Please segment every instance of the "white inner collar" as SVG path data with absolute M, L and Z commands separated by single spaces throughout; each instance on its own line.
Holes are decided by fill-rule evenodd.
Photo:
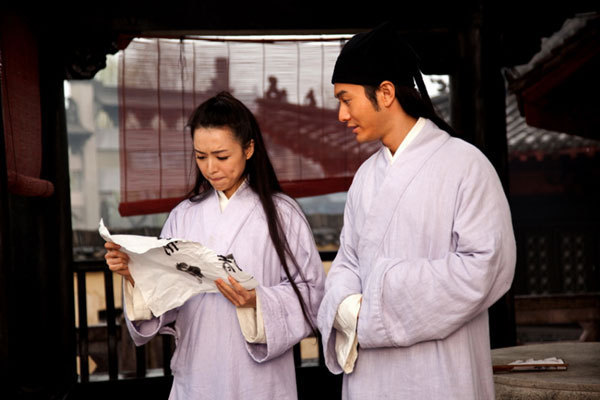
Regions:
M 239 186 L 229 199 L 227 197 L 223 191 L 216 191 L 218 196 L 219 201 L 219 205 L 222 213 L 224 211 L 228 204 L 235 195 L 246 185 L 247 185 L 247 179 L 244 179 L 244 180 L 240 186 Z
M 392 154 L 388 147 L 384 147 L 384 151 L 390 164 L 390 165 L 394 163 L 400 153 L 409 145 L 420 132 L 424 126 L 426 122 L 425 118 L 420 117 L 415 124 L 408 133 L 396 151 L 392 156 Z

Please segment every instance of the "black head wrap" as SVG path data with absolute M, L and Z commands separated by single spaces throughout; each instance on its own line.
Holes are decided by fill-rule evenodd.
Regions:
M 391 23 L 387 22 L 368 32 L 356 34 L 345 44 L 336 62 L 332 78 L 332 83 L 344 83 L 374 86 L 378 87 L 383 81 L 388 80 L 397 85 L 415 87 L 415 79 L 421 93 L 421 86 L 418 81 L 422 80 L 417 61 L 417 56 L 410 46 L 400 38 Z

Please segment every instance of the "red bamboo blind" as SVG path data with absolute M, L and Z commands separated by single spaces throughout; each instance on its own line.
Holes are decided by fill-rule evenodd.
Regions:
M 169 211 L 189 190 L 195 176 L 191 137 L 184 127 L 188 117 L 196 106 L 219 91 L 228 90 L 250 108 L 258 119 L 271 159 L 284 190 L 292 196 L 299 197 L 331 193 L 347 190 L 356 169 L 377 148 L 378 144 L 360 145 L 355 142 L 354 136 L 337 118 L 337 104 L 330 81 L 333 66 L 343 43 L 340 39 L 282 40 L 134 39 L 120 55 L 119 79 L 121 176 L 121 201 L 119 209 L 122 216 Z

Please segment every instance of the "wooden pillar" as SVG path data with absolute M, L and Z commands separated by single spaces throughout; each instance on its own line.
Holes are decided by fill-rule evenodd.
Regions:
M 76 382 L 76 351 L 74 317 L 70 199 L 68 164 L 68 154 L 63 87 L 63 72 L 60 63 L 56 63 L 56 42 L 51 38 L 40 37 L 39 49 L 42 132 L 42 162 L 41 177 L 53 182 L 55 190 L 54 194 L 47 198 L 18 196 L 7 192 L 5 182 L 5 168 L 1 167 L 0 188 L 0 251 L 2 259 L 0 274 L 0 311 L 2 371 L 4 383 L 0 389 L 0 397 L 8 399 L 55 399 L 64 398 Z M 5 153 L 2 145 L 0 161 L 4 162 Z
M 61 368 L 56 377 L 57 383 L 50 385 L 57 396 L 69 392 L 77 379 L 76 362 L 76 345 L 73 256 L 70 192 L 69 158 L 64 91 L 64 76 L 63 63 L 57 62 L 56 51 L 56 44 L 61 38 L 45 36 L 41 44 L 40 69 L 42 115 L 42 127 L 48 134 L 43 135 L 44 162 L 41 168 L 54 180 L 55 194 L 49 200 L 45 216 L 45 230 L 48 235 L 54 235 L 49 253 L 53 259 L 47 266 L 49 273 L 56 275 L 49 289 L 55 300 L 52 317 L 47 318 L 55 323 L 57 333 L 53 339 L 55 344 L 53 364 Z
M 9 330 L 11 309 L 9 299 L 12 297 L 11 292 L 11 281 L 9 264 L 10 260 L 9 254 L 10 250 L 9 225 L 8 196 L 7 173 L 5 150 L 4 128 L 2 110 L 2 98 L 0 94 L 0 377 L 10 378 L 11 374 L 10 355 L 9 357 L 10 341 Z M 2 394 L 6 391 L 0 388 L 0 396 L 4 398 Z M 0 80 L 0 93 L 2 88 Z
M 451 116 L 452 124 L 459 136 L 478 147 L 488 158 L 494 166 L 508 197 L 508 157 L 506 131 L 505 85 L 501 70 L 499 39 L 492 16 L 493 11 L 485 8 L 482 3 L 473 12 L 469 24 L 457 36 L 457 45 L 458 55 L 453 72 L 450 76 L 451 108 Z M 511 346 L 516 344 L 516 332 L 512 291 L 506 295 L 490 308 L 490 332 L 492 348 Z

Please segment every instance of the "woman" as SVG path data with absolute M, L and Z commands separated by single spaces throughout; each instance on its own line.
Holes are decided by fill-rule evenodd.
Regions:
M 314 331 L 314 320 L 323 293 L 324 271 L 309 227 L 298 205 L 282 192 L 267 154 L 258 124 L 252 114 L 243 104 L 228 93 L 222 92 L 202 104 L 193 112 L 188 123 L 191 129 L 198 172 L 195 186 L 187 198 L 172 210 L 160 236 L 185 239 L 199 242 L 221 254 L 232 254 L 239 265 L 261 283 L 255 290 L 246 290 L 233 279 L 216 282 L 220 293 L 206 293 L 192 297 L 183 306 L 146 321 L 125 320 L 136 345 L 146 344 L 155 334 L 172 329 L 166 325 L 174 321 L 174 333 L 177 346 L 171 362 L 174 379 L 170 399 L 297 399 L 292 346 Z M 127 266 L 127 256 L 113 243 L 107 243 L 107 263 L 111 269 L 127 278 L 127 286 L 134 284 Z

